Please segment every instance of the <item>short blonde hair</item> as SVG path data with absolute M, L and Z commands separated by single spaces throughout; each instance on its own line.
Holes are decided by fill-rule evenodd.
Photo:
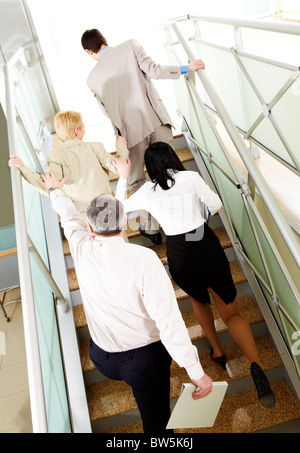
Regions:
M 59 111 L 56 115 L 54 119 L 54 125 L 58 138 L 64 142 L 68 140 L 74 139 L 74 129 L 78 128 L 81 129 L 82 125 L 82 116 L 80 113 L 71 111 Z

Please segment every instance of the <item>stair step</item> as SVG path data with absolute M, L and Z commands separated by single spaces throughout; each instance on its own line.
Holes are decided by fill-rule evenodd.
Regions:
M 227 395 L 224 399 L 213 428 L 189 429 L 185 429 L 175 430 L 175 433 L 237 433 L 253 433 L 265 430 L 297 420 L 300 416 L 300 406 L 299 402 L 294 395 L 286 380 L 282 379 L 274 382 L 271 385 L 273 391 L 276 399 L 276 406 L 271 410 L 264 409 L 257 401 L 257 394 L 255 389 L 253 388 L 234 394 Z M 111 433 L 143 433 L 142 421 L 134 423 L 116 428 L 106 432 Z
M 254 301 L 250 296 L 244 296 L 236 299 L 238 309 L 243 317 L 248 321 L 250 325 L 256 324 L 264 321 L 261 313 Z M 192 342 L 206 338 L 206 337 L 193 312 L 184 312 L 182 316 L 189 333 Z M 90 359 L 88 349 L 89 340 L 83 340 L 80 344 L 80 353 L 83 372 L 87 372 L 95 370 L 95 366 Z M 218 334 L 228 331 L 227 326 L 222 321 L 218 312 L 214 306 L 212 306 L 212 310 L 215 322 L 216 330 Z M 82 304 L 76 311 L 76 315 L 74 314 L 76 326 L 84 327 L 87 325 Z
M 187 162 L 195 160 L 191 152 L 186 148 L 182 148 L 180 149 L 175 151 L 177 155 L 183 164 L 187 163 Z M 112 172 L 109 172 L 109 181 L 112 182 L 116 181 L 119 179 L 117 175 Z
M 87 387 L 87 397 L 91 421 L 107 418 L 136 409 L 137 406 L 130 386 L 123 381 L 118 381 L 107 379 L 107 380 L 93 384 Z M 209 351 L 200 352 L 199 357 L 206 374 L 210 376 L 213 381 L 221 381 L 225 380 L 229 383 L 244 377 L 250 376 L 249 363 L 238 346 L 234 344 L 230 344 L 223 347 L 228 360 L 227 371 L 225 371 L 217 364 L 211 360 Z M 276 350 L 267 336 L 263 336 L 255 339 L 256 345 L 262 362 L 266 371 L 274 369 L 282 366 L 282 361 Z M 171 367 L 171 385 L 170 398 L 176 398 L 179 396 L 182 384 L 190 380 L 184 368 L 180 368 L 173 360 Z

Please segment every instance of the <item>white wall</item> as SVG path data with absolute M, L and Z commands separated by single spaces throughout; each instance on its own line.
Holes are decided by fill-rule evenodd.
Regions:
M 240 16 L 245 15 L 250 0 L 143 0 L 112 0 L 108 1 L 98 0 L 52 0 L 47 2 L 39 0 L 27 0 L 42 47 L 61 109 L 80 111 L 83 115 L 84 122 L 87 127 L 86 140 L 101 140 L 109 148 L 114 142 L 111 125 L 102 114 L 94 98 L 86 85 L 87 76 L 95 63 L 82 49 L 80 40 L 83 32 L 87 29 L 98 28 L 106 38 L 111 46 L 131 38 L 137 39 L 143 46 L 147 52 L 157 63 L 165 63 L 165 56 L 162 44 L 165 41 L 163 31 L 159 26 L 160 21 L 189 14 L 207 14 L 223 16 Z M 156 86 L 169 110 L 172 118 L 176 120 L 172 88 L 172 84 L 167 81 L 155 81 Z M 90 127 L 104 122 L 104 127 Z M 104 138 L 104 131 L 108 131 L 108 136 Z M 273 4 L 274 0 L 267 0 Z

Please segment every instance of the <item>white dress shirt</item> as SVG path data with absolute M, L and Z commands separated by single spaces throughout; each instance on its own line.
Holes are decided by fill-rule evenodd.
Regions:
M 154 188 L 154 182 L 147 182 L 127 200 L 125 200 L 127 179 L 120 178 L 117 185 L 115 197 L 119 199 L 124 205 L 125 212 L 144 210 L 150 213 L 160 224 L 166 235 L 175 235 L 185 233 L 193 230 L 201 226 L 207 218 L 207 207 L 212 216 L 221 209 L 222 203 L 218 195 L 210 189 L 197 172 L 193 171 L 180 171 L 175 173 L 170 170 L 176 183 L 168 190 L 164 190 L 158 185 Z
M 65 236 L 69 242 L 90 333 L 93 340 L 100 348 L 108 352 L 119 352 L 137 348 L 161 340 L 171 356 L 180 366 L 185 368 L 191 379 L 200 379 L 204 374 L 199 359 L 196 347 L 192 344 L 180 312 L 171 282 L 161 262 L 154 251 L 144 247 L 124 242 L 122 237 L 94 237 L 89 233 L 83 220 L 76 210 L 71 200 L 65 196 L 61 190 L 54 190 L 50 194 L 54 210 L 60 215 Z

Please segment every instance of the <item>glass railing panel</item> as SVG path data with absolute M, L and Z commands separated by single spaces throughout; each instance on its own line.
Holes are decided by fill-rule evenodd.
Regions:
M 40 192 L 22 178 L 23 196 L 24 200 L 27 232 L 33 244 L 34 248 L 30 248 L 30 262 L 32 283 L 37 324 L 44 391 L 47 415 L 48 432 L 56 433 L 71 432 L 71 425 L 69 413 L 68 400 L 59 335 L 54 297 L 52 292 L 41 270 L 41 264 L 37 264 L 35 248 L 40 256 L 47 269 L 49 269 L 48 251 L 46 241 Z M 36 162 L 32 152 L 32 146 L 22 121 L 18 121 L 17 126 L 19 147 L 18 152 L 24 163 L 36 171 Z
M 192 90 L 188 85 L 187 81 L 183 77 L 174 82 L 174 91 L 178 109 L 188 125 L 192 133 L 192 137 L 196 140 L 199 145 L 206 153 L 210 153 L 215 162 L 235 181 L 236 177 L 232 169 L 232 168 L 222 150 L 220 143 L 217 139 L 213 130 L 214 126 L 209 121 L 199 104 L 199 102 Z M 178 64 L 170 51 L 169 54 L 169 64 Z M 209 117 L 208 110 L 207 113 Z
M 248 52 L 256 55 L 294 65 L 299 66 L 299 58 L 300 36 L 273 32 L 269 32 L 262 30 L 256 30 L 244 28 L 242 30 L 243 49 Z
M 244 132 L 248 132 L 263 112 L 263 105 L 271 103 L 284 86 L 294 74 L 292 70 L 244 56 L 238 56 L 247 74 L 245 74 L 230 51 L 211 45 L 203 44 L 199 41 L 194 41 L 195 55 L 204 60 L 206 65 L 206 71 L 212 83 L 225 106 L 227 111 L 237 127 Z M 299 144 L 299 135 L 297 122 L 300 112 L 300 81 L 296 80 L 272 108 L 272 115 L 279 128 L 279 134 L 269 118 L 264 118 L 260 124 L 251 132 L 250 137 L 256 140 L 264 147 L 292 167 L 297 168 L 287 149 L 288 147 L 296 157 L 299 166 L 300 159 Z M 200 81 L 196 80 L 197 88 L 204 101 L 210 108 L 215 109 L 209 98 L 204 91 Z M 280 137 L 281 133 L 284 138 L 284 143 Z
M 273 126 L 268 119 L 264 118 L 251 135 L 251 137 L 258 142 L 258 144 L 271 153 L 278 157 L 283 161 L 290 165 L 291 167 L 295 168 L 292 160 L 289 155 L 287 150 Z
M 253 96 L 253 92 L 249 84 L 240 70 L 233 55 L 229 51 L 207 45 L 204 45 L 197 41 L 195 44 L 195 54 L 200 58 L 204 60 L 206 68 L 206 72 L 217 91 L 228 112 L 233 120 L 236 126 L 245 132 L 261 113 L 261 106 L 258 100 Z M 204 93 L 200 82 L 197 79 L 197 88 L 202 95 L 205 95 L 204 99 L 206 104 L 215 109 L 208 96 Z M 248 109 L 248 100 L 251 99 L 251 110 Z
M 296 158 L 300 167 L 300 151 L 299 146 L 300 134 L 299 129 L 300 107 L 300 77 L 299 79 L 288 89 L 284 95 L 272 109 L 272 115 L 277 124 L 282 135 L 288 146 L 292 151 Z M 283 159 L 286 152 L 286 148 L 284 148 L 284 153 L 282 153 Z M 289 156 L 286 160 L 288 162 L 291 160 Z
M 291 87 L 287 90 L 273 107 L 271 111 L 272 115 L 276 121 L 277 125 L 288 145 L 292 150 L 294 154 L 298 155 L 298 162 L 300 162 L 300 154 L 298 145 L 299 141 L 299 129 L 297 125 L 297 119 L 300 113 L 300 89 L 298 94 L 299 82 L 296 80 Z M 241 57 L 241 61 L 266 104 L 270 104 L 284 86 L 294 74 L 292 71 L 259 61 L 244 57 Z M 265 118 L 256 129 L 252 132 L 251 136 L 284 161 L 294 166 L 292 159 L 290 158 L 284 145 L 269 118 Z M 255 93 L 250 91 L 245 97 L 245 105 L 248 111 L 253 110 L 251 97 L 256 97 Z M 264 111 L 261 106 L 259 114 L 256 118 Z
M 272 247 L 272 242 L 270 243 L 267 239 L 265 232 L 268 234 L 268 228 L 261 226 L 253 209 L 249 205 L 249 213 L 257 234 L 267 266 L 274 290 L 274 291 L 278 298 L 278 304 L 283 307 L 292 321 L 293 326 L 284 315 L 279 316 L 280 309 L 278 310 L 274 304 L 274 301 L 271 295 L 266 292 L 264 287 L 264 292 L 268 301 L 270 309 L 271 309 L 277 321 L 279 327 L 282 327 L 282 323 L 284 323 L 283 336 L 286 329 L 288 333 L 287 343 L 291 339 L 294 332 L 300 328 L 300 318 L 299 293 L 291 275 L 290 270 L 285 273 L 283 269 L 287 269 L 279 253 L 279 259 L 277 259 L 275 253 L 276 247 Z M 268 227 L 269 217 L 266 210 L 266 219 L 261 218 Z M 300 368 L 300 357 L 294 357 L 294 360 L 297 360 Z M 256 261 L 252 257 L 251 261 L 255 265 L 257 265 Z M 296 269 L 294 263 L 292 267 Z M 299 276 L 299 268 L 298 270 L 298 278 Z
M 40 353 L 47 418 L 48 430 L 49 433 L 71 433 L 71 428 L 65 379 L 64 375 L 56 316 L 56 311 L 54 298 L 49 286 L 42 273 L 40 267 L 35 260 L 34 252 L 30 253 L 30 261 L 37 323 Z M 34 207 L 39 210 L 38 206 Z
M 49 267 L 47 250 L 43 220 L 40 195 L 38 191 L 33 188 L 26 180 L 22 178 L 23 193 L 25 206 L 27 229 L 28 234 L 44 262 L 47 267 Z M 30 144 L 27 139 L 27 137 L 24 133 L 24 128 L 18 123 L 18 136 L 20 145 L 19 150 L 19 155 L 25 164 L 26 165 L 36 171 L 36 167 L 29 148 Z

